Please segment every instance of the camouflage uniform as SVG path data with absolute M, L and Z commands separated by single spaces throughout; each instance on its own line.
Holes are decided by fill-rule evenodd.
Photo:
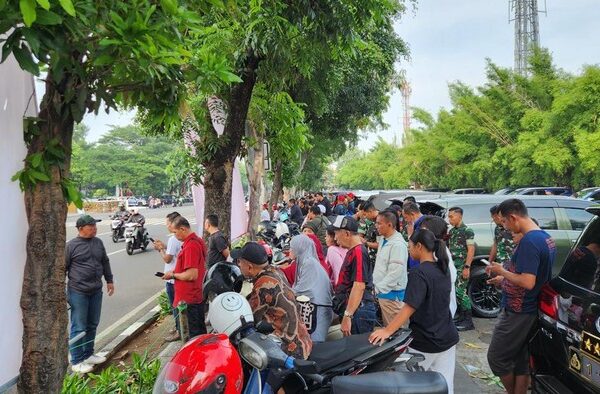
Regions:
M 497 249 L 496 256 L 495 260 L 503 265 L 503 266 L 510 261 L 515 247 L 511 232 L 500 225 L 496 225 L 494 232 L 494 238 L 496 245 Z
M 367 242 L 372 243 L 377 243 L 378 232 L 374 222 L 369 220 L 370 219 L 365 219 L 366 224 L 365 233 L 365 238 Z M 367 248 L 371 265 L 372 268 L 375 264 L 377 253 L 377 249 L 373 249 L 368 247 Z
M 474 245 L 474 231 L 468 227 L 462 222 L 458 227 L 453 227 L 449 232 L 450 236 L 449 241 L 449 249 L 453 259 L 457 272 L 456 292 L 457 302 L 462 308 L 464 310 L 471 310 L 471 301 L 469 297 L 467 289 L 468 281 L 462 278 L 462 273 L 467 257 L 467 246 Z

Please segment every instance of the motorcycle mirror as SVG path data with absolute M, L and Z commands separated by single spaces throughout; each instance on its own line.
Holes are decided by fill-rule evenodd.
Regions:
M 274 327 L 269 323 L 263 320 L 256 325 L 256 331 L 262 334 L 268 335 L 274 332 Z

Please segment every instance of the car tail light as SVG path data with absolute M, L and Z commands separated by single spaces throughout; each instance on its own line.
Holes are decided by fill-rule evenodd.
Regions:
M 547 283 L 542 287 L 539 300 L 539 308 L 542 313 L 555 320 L 558 320 L 558 298 L 559 294 Z

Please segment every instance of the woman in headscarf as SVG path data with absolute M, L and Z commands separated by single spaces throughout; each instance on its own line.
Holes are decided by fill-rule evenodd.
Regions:
M 296 268 L 295 281 L 293 287 L 296 296 L 306 295 L 312 304 L 316 306 L 316 327 L 311 335 L 312 342 L 321 342 L 325 341 L 327 336 L 329 327 L 333 317 L 333 312 L 331 307 L 332 289 L 329 277 L 320 263 L 317 254 L 314 241 L 303 233 L 292 238 L 290 246 L 290 257 L 296 259 Z

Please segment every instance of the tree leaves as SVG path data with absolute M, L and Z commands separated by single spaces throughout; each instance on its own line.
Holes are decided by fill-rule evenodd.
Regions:
M 36 0 L 19 0 L 19 5 L 23 18 L 24 22 L 27 27 L 31 26 L 36 19 Z
M 34 61 L 31 53 L 29 49 L 24 43 L 19 47 L 14 47 L 12 51 L 15 58 L 19 64 L 21 68 L 29 72 L 34 75 L 39 75 L 39 69 L 38 64 Z
M 71 0 L 59 0 L 59 3 L 66 13 L 73 17 L 75 17 L 76 16 L 76 12 L 73 4 Z

